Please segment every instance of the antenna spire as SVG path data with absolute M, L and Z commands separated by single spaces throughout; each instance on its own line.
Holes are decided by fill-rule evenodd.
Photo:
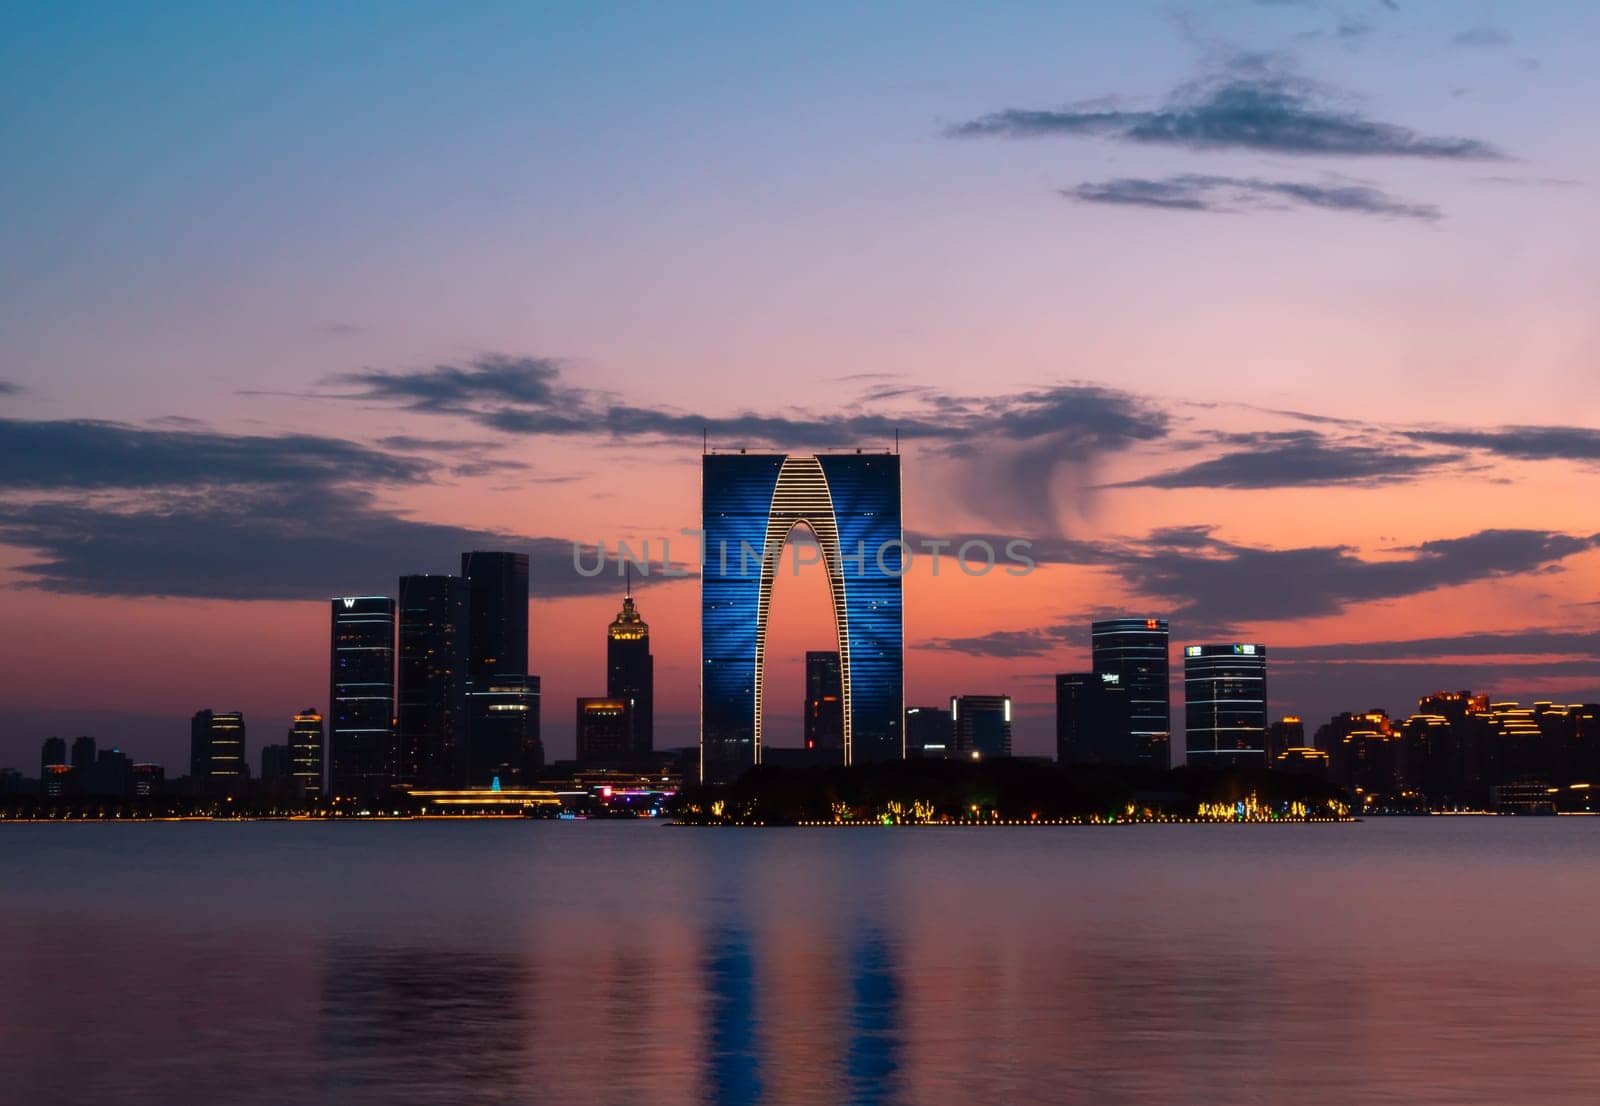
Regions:
M 626 584 L 625 587 L 625 598 L 631 599 L 631 561 L 624 559 Z

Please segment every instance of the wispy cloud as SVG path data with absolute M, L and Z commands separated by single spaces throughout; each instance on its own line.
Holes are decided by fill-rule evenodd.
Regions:
M 1237 149 L 1278 154 L 1445 159 L 1496 159 L 1504 156 L 1493 145 L 1475 138 L 1425 135 L 1402 125 L 1371 118 L 1345 106 L 1335 90 L 1285 71 L 1277 59 L 1249 56 L 1235 59 L 1218 72 L 1179 88 L 1159 107 L 1148 110 L 1123 110 L 1099 107 L 1067 107 L 1055 109 L 1006 108 L 948 128 L 946 134 L 956 138 L 1096 137 L 1141 144 L 1173 145 L 1205 150 Z
M 997 630 L 974 636 L 938 638 L 928 643 L 930 647 L 971 656 L 1002 658 L 1016 658 L 1045 655 L 1055 652 L 1074 631 L 1074 627 L 1064 624 L 1049 627 L 1014 630 Z
M 1159 178 L 1117 178 L 1100 182 L 1086 182 L 1062 191 L 1062 196 L 1082 202 L 1230 214 L 1252 211 L 1314 208 L 1385 217 L 1435 221 L 1442 215 L 1435 205 L 1403 201 L 1373 186 L 1356 182 L 1319 183 L 1197 174 L 1182 174 Z
M 1122 483 L 1117 487 L 1262 489 L 1325 486 L 1374 486 L 1410 481 L 1464 459 L 1461 453 L 1420 452 L 1373 445 L 1357 440 L 1338 440 L 1310 431 L 1285 431 L 1225 436 L 1231 450 L 1218 456 L 1170 471 Z
M 1462 30 L 1453 36 L 1453 42 L 1459 46 L 1478 48 L 1495 48 L 1509 46 L 1513 40 L 1512 34 L 1505 29 L 1485 25 Z
M 1480 429 L 1426 429 L 1401 431 L 1404 435 L 1414 441 L 1460 449 L 1476 450 L 1510 459 L 1523 460 L 1566 460 L 1590 463 L 1600 462 L 1600 429 L 1572 426 L 1540 425 L 1521 425 Z
M 1030 555 L 1041 564 L 1073 564 L 1104 569 L 1135 594 L 1183 619 L 1192 634 L 1226 634 L 1241 625 L 1304 619 L 1336 614 L 1361 603 L 1399 599 L 1448 587 L 1555 570 L 1567 559 L 1600 546 L 1600 536 L 1525 529 L 1495 529 L 1383 551 L 1384 555 L 1373 559 L 1345 546 L 1259 547 L 1216 539 L 1210 526 L 1168 528 L 1135 540 L 1059 540 L 1046 537 L 1034 542 Z
M 232 484 L 271 485 L 336 482 L 397 483 L 424 479 L 429 467 L 419 459 L 338 439 L 307 435 L 245 436 L 176 429 L 154 429 L 110 422 L 83 420 L 37 421 L 0 418 L 0 487 L 11 489 L 120 489 Z
M 38 558 L 19 567 L 29 585 L 51 591 L 102 596 L 161 596 L 247 600 L 319 598 L 354 591 L 388 590 L 401 573 L 453 571 L 463 549 L 508 548 L 530 553 L 530 577 L 533 594 L 552 597 L 616 591 L 616 581 L 606 576 L 586 578 L 573 569 L 572 542 L 413 520 L 379 507 L 369 494 L 356 489 L 330 487 L 286 488 L 231 489 L 227 494 L 173 494 L 112 505 L 94 501 L 0 502 L 0 541 L 35 552 Z
M 437 460 L 415 456 L 412 450 L 442 448 L 458 457 L 456 469 L 494 463 L 473 450 L 449 451 L 451 443 L 398 438 L 386 448 L 309 435 L 254 436 L 87 421 L 0 420 L 0 542 L 32 552 L 37 558 L 18 567 L 25 585 L 74 594 L 252 599 L 320 597 L 350 589 L 386 588 L 403 572 L 450 570 L 461 550 L 476 547 L 516 548 L 533 553 L 535 593 L 554 596 L 614 591 L 614 580 L 584 577 L 573 569 L 570 541 L 420 521 L 380 505 L 374 490 L 423 482 L 440 467 Z
M 493 356 L 416 371 L 368 370 L 329 378 L 334 398 L 399 405 L 408 410 L 461 417 L 503 434 L 529 436 L 594 436 L 643 444 L 697 442 L 705 432 L 715 445 L 825 450 L 887 445 L 895 439 L 924 444 L 933 456 L 952 460 L 951 485 L 979 514 L 995 523 L 1040 523 L 1054 515 L 1056 483 L 1072 477 L 1084 489 L 1093 485 L 1086 473 L 1104 456 L 1168 435 L 1173 420 L 1161 405 L 1120 390 L 1085 384 L 1064 384 L 984 396 L 965 396 L 928 389 L 869 386 L 869 396 L 843 411 L 819 413 L 796 409 L 731 414 L 624 403 L 610 393 L 567 383 L 559 363 L 545 358 Z

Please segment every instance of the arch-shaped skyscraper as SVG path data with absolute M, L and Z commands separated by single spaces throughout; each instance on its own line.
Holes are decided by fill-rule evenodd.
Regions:
M 901 579 L 906 559 L 901 530 L 900 459 L 897 454 L 788 455 L 738 453 L 703 456 L 702 529 L 701 775 L 708 782 L 730 781 L 761 759 L 767 629 L 773 583 L 785 541 L 796 527 L 804 524 L 815 537 L 827 570 L 839 650 L 844 711 L 844 762 L 893 759 L 903 757 L 903 635 Z

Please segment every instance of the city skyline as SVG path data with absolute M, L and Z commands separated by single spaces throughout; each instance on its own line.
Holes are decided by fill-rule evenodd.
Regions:
M 939 704 L 958 694 L 1010 694 L 1019 754 L 1052 751 L 1054 675 L 1092 670 L 1088 623 L 1123 613 L 1170 619 L 1173 646 L 1239 640 L 1271 648 L 1273 709 L 1310 720 L 1381 706 L 1401 718 L 1430 689 L 1474 687 L 1506 700 L 1600 701 L 1599 394 L 1594 323 L 1600 166 L 1579 112 L 1600 90 L 1585 54 L 1600 15 L 1586 6 L 1486 13 L 1423 1 L 1389 5 L 1235 4 L 1192 9 L 1020 5 L 976 19 L 772 9 L 739 16 L 528 12 L 347 21 L 330 13 L 300 35 L 269 7 L 226 66 L 208 45 L 234 38 L 207 13 L 155 17 L 134 50 L 114 8 L 82 20 L 42 9 L 6 15 L 7 134 L 25 155 L 7 182 L 0 377 L 0 618 L 30 630 L 0 642 L 0 764 L 33 765 L 44 737 L 88 734 L 174 768 L 186 761 L 187 722 L 202 704 L 240 712 L 274 736 L 309 703 L 327 712 L 327 598 L 387 593 L 401 573 L 452 573 L 463 549 L 513 549 L 530 555 L 531 671 L 542 676 L 550 759 L 572 755 L 572 701 L 596 692 L 621 581 L 572 574 L 569 543 L 670 538 L 695 523 L 701 444 L 784 453 L 902 446 L 906 537 L 1031 539 L 1040 565 L 1029 577 L 908 576 L 904 703 Z M 696 729 L 697 581 L 634 580 L 651 620 L 657 747 L 690 743 Z M 772 599 L 771 742 L 801 744 L 805 652 L 836 648 L 819 569 L 777 583 Z M 1263 111 L 1273 127 L 1228 131 L 1226 107 Z

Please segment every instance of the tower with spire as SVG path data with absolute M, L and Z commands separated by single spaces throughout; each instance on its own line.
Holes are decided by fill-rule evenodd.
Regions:
M 653 750 L 653 661 L 649 644 L 649 627 L 637 611 L 631 591 L 631 569 L 630 565 L 621 609 L 608 628 L 607 653 L 607 697 L 626 702 L 630 752 L 636 756 L 648 756 Z

